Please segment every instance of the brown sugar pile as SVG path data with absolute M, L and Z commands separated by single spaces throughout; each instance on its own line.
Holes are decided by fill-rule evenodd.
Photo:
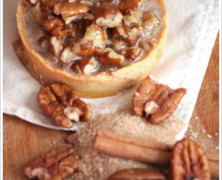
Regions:
M 74 148 L 80 159 L 79 164 L 79 168 L 78 172 L 73 175 L 70 179 L 81 180 L 85 179 L 90 180 L 105 180 L 112 174 L 117 171 L 122 169 L 133 168 L 147 168 L 150 166 L 147 164 L 131 160 L 123 159 L 116 157 L 114 157 L 100 153 L 92 149 L 92 148 L 97 130 L 101 129 L 107 131 L 112 132 L 118 134 L 140 138 L 149 140 L 150 139 L 154 140 L 171 145 L 175 143 L 176 139 L 176 135 L 178 131 L 185 127 L 183 121 L 178 121 L 172 117 L 172 118 L 159 125 L 152 125 L 145 120 L 139 117 L 132 115 L 132 113 L 128 111 L 123 111 L 114 114 L 100 115 L 98 116 L 86 124 L 86 126 L 75 133 L 71 135 L 67 139 L 69 143 L 73 144 Z

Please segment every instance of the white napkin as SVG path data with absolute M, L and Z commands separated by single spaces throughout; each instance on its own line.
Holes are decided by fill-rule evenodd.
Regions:
M 219 27 L 219 0 L 181 0 L 177 1 L 173 0 L 165 0 L 168 11 L 169 24 L 168 42 L 163 56 L 158 65 L 152 73 L 152 76 L 160 82 L 168 85 L 173 88 L 183 87 L 187 89 L 187 93 L 174 115 L 178 121 L 183 121 L 186 127 L 179 129 L 179 133 L 175 135 L 178 140 L 182 138 L 188 126 L 197 98 L 200 87 L 207 67 L 212 49 Z M 12 44 L 18 37 L 15 17 L 18 0 L 4 0 L 4 22 L 3 27 L 4 47 L 4 58 L 3 65 L 4 71 L 3 86 L 4 84 L 3 93 L 4 100 L 3 103 L 3 111 L 8 114 L 15 115 L 31 123 L 49 128 L 67 130 L 57 126 L 43 114 L 36 101 L 38 92 L 41 86 L 26 70 L 15 55 Z M 114 112 L 122 107 L 131 106 L 131 100 L 136 88 L 132 88 L 124 93 L 111 97 L 95 99 L 84 99 L 91 107 L 95 116 L 97 114 Z M 74 130 L 80 126 L 75 126 L 70 130 Z

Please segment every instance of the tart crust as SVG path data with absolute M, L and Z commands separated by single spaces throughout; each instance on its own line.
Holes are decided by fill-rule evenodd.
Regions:
M 137 62 L 130 64 L 129 66 L 123 67 L 113 72 L 102 72 L 97 75 L 90 76 L 82 75 L 74 75 L 62 69 L 57 68 L 53 67 L 38 53 L 32 47 L 27 35 L 27 30 L 25 29 L 24 14 L 25 13 L 24 8 L 23 2 L 20 0 L 17 11 L 17 25 L 18 29 L 24 49 L 24 53 L 26 57 L 22 62 L 29 71 L 41 84 L 48 85 L 54 83 L 63 83 L 68 85 L 78 92 L 81 97 L 93 98 L 109 96 L 114 95 L 119 92 L 129 88 L 145 78 L 153 70 L 161 56 L 164 50 L 166 44 L 167 38 L 168 20 L 165 5 L 163 0 L 157 0 L 162 8 L 162 27 L 158 37 L 156 46 L 151 48 L 147 54 L 143 58 Z

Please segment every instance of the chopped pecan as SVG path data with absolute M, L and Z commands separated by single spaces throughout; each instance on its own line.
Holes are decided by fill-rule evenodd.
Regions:
M 30 178 L 37 178 L 40 180 L 54 180 L 56 179 L 61 180 L 71 175 L 77 170 L 78 166 L 78 159 L 77 159 L 75 154 L 72 149 L 68 148 L 62 148 L 55 149 L 48 152 L 40 157 L 33 160 L 24 168 L 24 173 Z
M 78 59 L 78 57 L 75 52 L 72 51 L 72 47 L 67 46 L 69 47 L 64 48 L 61 54 L 60 59 L 65 63 L 70 63 L 72 61 L 76 60 L 77 57 Z
M 82 101 L 76 92 L 68 86 L 63 84 L 52 84 L 52 85 L 45 87 L 43 87 L 40 91 L 38 95 L 38 102 L 40 107 L 46 115 L 47 115 L 53 120 L 60 126 L 68 128 L 70 128 L 73 126 L 72 121 L 76 122 L 81 121 L 87 121 L 91 119 L 92 113 L 91 109 L 89 107 L 86 103 Z
M 73 64 L 71 68 L 72 68 L 74 72 L 79 73 L 80 73 L 80 70 L 83 74 L 88 75 L 90 75 L 97 70 L 99 64 L 97 60 L 93 57 L 87 57 L 87 58 L 80 60 L 79 60 L 74 64 Z
M 55 5 L 54 8 L 54 13 L 57 15 L 61 15 L 64 20 L 66 24 L 69 24 L 71 21 L 82 18 L 83 15 L 89 11 L 89 7 L 85 4 L 73 2 L 63 2 L 65 3 L 60 3 Z
M 63 29 L 64 24 L 63 23 L 61 19 L 57 17 L 53 19 L 45 22 L 44 25 L 45 29 L 49 32 L 54 36 L 58 36 L 62 37 L 66 36 L 66 31 L 64 30 Z
M 159 84 L 154 80 L 149 77 L 147 77 L 142 83 L 139 87 L 134 95 L 133 100 L 133 109 L 135 114 L 139 116 L 144 116 L 153 124 L 158 124 L 162 122 L 171 116 L 186 93 L 186 89 L 182 88 L 174 90 L 165 85 Z
M 140 39 L 142 35 L 142 27 L 138 26 L 138 25 L 131 27 L 131 28 L 127 26 L 123 21 L 120 25 L 113 30 L 114 37 L 116 36 L 120 36 L 127 39 L 128 43 L 129 46 L 131 47 L 135 46 Z
M 65 0 L 46 0 L 44 3 L 44 5 L 50 9 L 53 9 L 54 8 L 54 4 L 55 5 L 64 1 Z M 43 2 L 43 1 L 42 0 L 42 2 Z
M 119 9 L 124 13 L 126 13 L 131 10 L 137 10 L 141 5 L 142 4 L 142 0 L 121 0 L 119 4 Z
M 193 179 L 210 180 L 211 178 L 211 173 L 209 165 L 208 160 L 201 147 L 194 142 L 193 140 L 186 138 L 176 143 L 173 148 L 172 153 L 171 165 L 172 177 L 173 180 L 189 179 Z
M 95 52 L 95 47 L 92 42 L 93 41 L 88 41 L 84 42 L 81 42 L 76 44 L 73 48 L 73 52 L 74 52 L 79 56 L 83 56 L 81 57 L 86 56 L 90 56 L 94 54 Z
M 105 48 L 105 49 L 100 50 L 100 52 L 98 52 L 99 56 L 98 54 L 98 59 L 100 62 L 102 64 L 106 66 L 121 66 L 122 63 L 123 65 L 124 60 L 124 56 L 117 54 L 113 49 L 109 48 Z
M 158 28 L 160 25 L 160 21 L 158 17 L 152 12 L 148 11 L 148 12 L 143 13 L 143 23 L 142 21 L 143 30 L 144 34 L 148 37 L 156 37 L 159 28 Z
M 127 37 L 128 41 L 128 45 L 131 47 L 135 46 L 140 39 L 142 35 L 142 27 L 140 26 L 134 26 L 133 28 L 129 29 L 128 34 L 128 39 Z
M 125 40 L 122 38 L 114 38 L 112 41 L 112 46 L 115 51 L 119 51 L 124 48 L 127 44 L 126 40 Z
M 60 56 L 63 49 L 63 39 L 59 37 L 55 36 L 51 36 L 50 38 L 49 45 L 51 49 L 51 50 L 55 56 L 59 57 Z
M 49 38 L 47 38 L 43 36 L 44 37 L 40 37 L 38 40 L 38 44 L 42 47 L 44 48 L 48 47 L 49 44 L 48 39 Z
M 26 0 L 27 2 L 33 5 L 36 5 L 38 2 L 38 0 Z
M 68 37 L 72 38 L 76 38 L 78 35 L 78 29 L 79 31 L 78 26 L 76 23 L 68 23 L 70 24 L 66 24 L 64 27 L 64 28 L 66 32 Z
M 122 14 L 119 9 L 117 5 L 116 4 L 108 3 L 103 3 L 100 7 L 95 10 L 95 22 L 97 25 L 111 28 L 116 27 L 122 22 Z
M 95 47 L 104 48 L 105 46 L 109 41 L 108 42 L 108 37 L 106 29 L 97 25 L 94 23 L 91 24 L 91 25 L 87 27 L 86 32 L 82 40 L 82 44 L 84 44 L 84 42 L 92 42 L 92 43 Z
M 130 62 L 135 60 L 139 57 L 140 57 L 143 51 L 141 48 L 137 47 L 133 48 L 128 48 L 124 49 L 121 51 L 124 56 L 125 56 L 128 61 L 130 61 Z
M 124 17 L 123 15 L 123 19 L 126 25 L 129 27 L 137 25 L 139 25 L 142 20 L 141 21 L 142 13 L 141 11 L 134 11 L 130 10 Z
M 110 176 L 107 180 L 166 180 L 166 179 L 165 175 L 157 171 L 156 171 L 149 169 L 125 169 L 127 170 L 122 170 L 117 172 Z

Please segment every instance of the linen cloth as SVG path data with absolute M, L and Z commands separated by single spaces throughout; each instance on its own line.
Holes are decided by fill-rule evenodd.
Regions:
M 184 121 L 185 127 L 181 128 L 175 136 L 178 140 L 182 138 L 188 126 L 197 98 L 202 81 L 207 68 L 211 53 L 219 27 L 219 0 L 165 0 L 168 13 L 169 24 L 168 35 L 168 39 L 165 51 L 157 66 L 151 74 L 159 83 L 163 83 L 168 85 L 172 88 L 176 88 L 183 87 L 187 89 L 187 93 L 178 108 L 174 114 L 178 121 Z M 4 39 L 3 44 L 4 53 L 3 58 L 3 109 L 4 113 L 18 116 L 24 120 L 34 124 L 49 128 L 60 130 L 67 130 L 67 129 L 59 127 L 43 114 L 37 103 L 37 94 L 41 86 L 29 73 L 23 66 L 16 56 L 11 43 L 19 38 L 16 25 L 16 11 L 19 0 L 4 0 L 4 12 L 3 35 Z M 136 89 L 136 86 L 127 91 L 112 97 L 93 99 L 82 99 L 90 104 L 94 115 L 115 112 L 120 108 L 126 106 L 131 106 L 131 102 L 132 96 Z M 70 130 L 75 130 L 82 125 L 77 125 Z

